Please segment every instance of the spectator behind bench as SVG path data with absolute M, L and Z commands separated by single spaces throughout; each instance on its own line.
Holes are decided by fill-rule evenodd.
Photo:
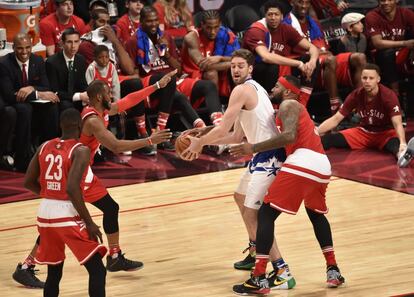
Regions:
M 56 5 L 56 11 L 52 13 L 40 21 L 39 25 L 40 33 L 40 37 L 43 43 L 46 47 L 46 52 L 47 56 L 51 56 L 60 50 L 59 42 L 63 31 L 68 28 L 75 28 L 81 35 L 86 32 L 86 28 L 85 24 L 82 19 L 78 17 L 73 14 L 74 10 L 73 0 L 54 0 Z
M 389 86 L 399 95 L 399 82 L 402 69 L 414 47 L 414 12 L 407 8 L 398 7 L 397 0 L 379 0 L 379 7 L 372 10 L 366 15 L 366 31 L 368 36 L 375 51 L 375 61 L 381 69 L 383 75 L 382 78 L 383 83 Z
M 10 105 L 14 107 L 17 113 L 17 121 L 14 145 L 15 153 L 15 165 L 17 170 L 23 172 L 26 170 L 31 158 L 32 124 L 35 132 L 33 139 L 39 138 L 37 144 L 58 136 L 58 107 L 56 103 L 60 100 L 55 93 L 49 91 L 49 84 L 46 73 L 44 61 L 42 57 L 32 54 L 32 49 L 31 38 L 26 34 L 19 33 L 14 37 L 13 44 L 13 48 L 14 52 L 8 54 L 0 59 L 0 93 L 5 101 Z M 38 99 L 42 99 L 50 103 L 31 103 Z

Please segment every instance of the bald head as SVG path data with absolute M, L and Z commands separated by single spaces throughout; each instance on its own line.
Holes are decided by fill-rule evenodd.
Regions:
M 18 33 L 18 34 L 14 36 L 13 40 L 13 44 L 20 42 L 24 40 L 25 40 L 31 43 L 31 39 L 29 35 L 26 33 Z
M 28 61 L 30 57 L 31 53 L 32 47 L 31 39 L 29 35 L 25 33 L 18 33 L 13 39 L 13 49 L 17 59 L 21 62 L 24 63 Z

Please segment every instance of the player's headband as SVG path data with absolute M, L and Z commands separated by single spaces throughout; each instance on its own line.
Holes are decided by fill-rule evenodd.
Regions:
M 283 77 L 279 77 L 278 82 L 282 85 L 287 89 L 288 89 L 295 94 L 298 95 L 300 94 L 300 89 L 295 86 L 289 82 Z

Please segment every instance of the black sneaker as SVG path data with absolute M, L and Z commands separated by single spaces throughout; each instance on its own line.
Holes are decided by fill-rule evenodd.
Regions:
M 240 270 L 250 270 L 254 268 L 255 264 L 255 256 L 253 256 L 249 253 L 244 259 L 235 263 L 234 264 L 234 268 Z
M 265 275 L 264 274 L 256 277 L 252 275 L 251 278 L 246 281 L 242 284 L 233 286 L 233 292 L 238 295 L 244 295 L 242 296 L 253 295 L 266 295 L 270 293 L 270 290 L 268 281 Z
M 20 284 L 21 284 L 26 287 L 35 288 L 44 288 L 45 283 L 39 280 L 36 276 L 37 270 L 34 269 L 34 265 L 30 266 L 26 269 L 22 269 L 22 265 L 20 262 L 17 266 L 15 271 L 12 276 L 14 280 Z
M 122 271 L 133 271 L 137 270 L 142 269 L 144 264 L 142 262 L 129 260 L 124 257 L 124 254 L 119 253 L 118 257 L 114 258 L 110 257 L 112 256 L 107 256 L 107 262 L 106 269 L 111 272 Z
M 169 141 L 164 141 L 166 142 L 159 143 L 157 146 L 157 148 L 162 149 L 168 151 L 175 151 L 175 148 L 173 144 Z
M 327 287 L 332 288 L 336 288 L 346 282 L 344 278 L 341 274 L 339 268 L 336 266 L 328 266 L 327 269 Z
M 145 147 L 144 147 L 138 150 L 139 153 L 146 156 L 153 156 L 157 154 L 157 146 L 155 145 L 150 145 Z

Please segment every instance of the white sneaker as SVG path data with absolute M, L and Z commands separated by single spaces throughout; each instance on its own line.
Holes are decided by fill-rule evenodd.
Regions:
M 227 144 L 220 144 L 222 145 L 217 145 L 217 149 L 216 154 L 219 155 L 220 155 L 225 152 L 228 151 L 229 147 Z
M 128 156 L 132 155 L 132 151 L 125 151 L 120 153 L 123 155 L 127 155 Z
M 411 138 L 407 145 L 407 147 L 405 150 L 398 159 L 397 163 L 399 167 L 403 168 L 408 166 L 413 158 L 414 156 L 414 137 L 412 138 Z

